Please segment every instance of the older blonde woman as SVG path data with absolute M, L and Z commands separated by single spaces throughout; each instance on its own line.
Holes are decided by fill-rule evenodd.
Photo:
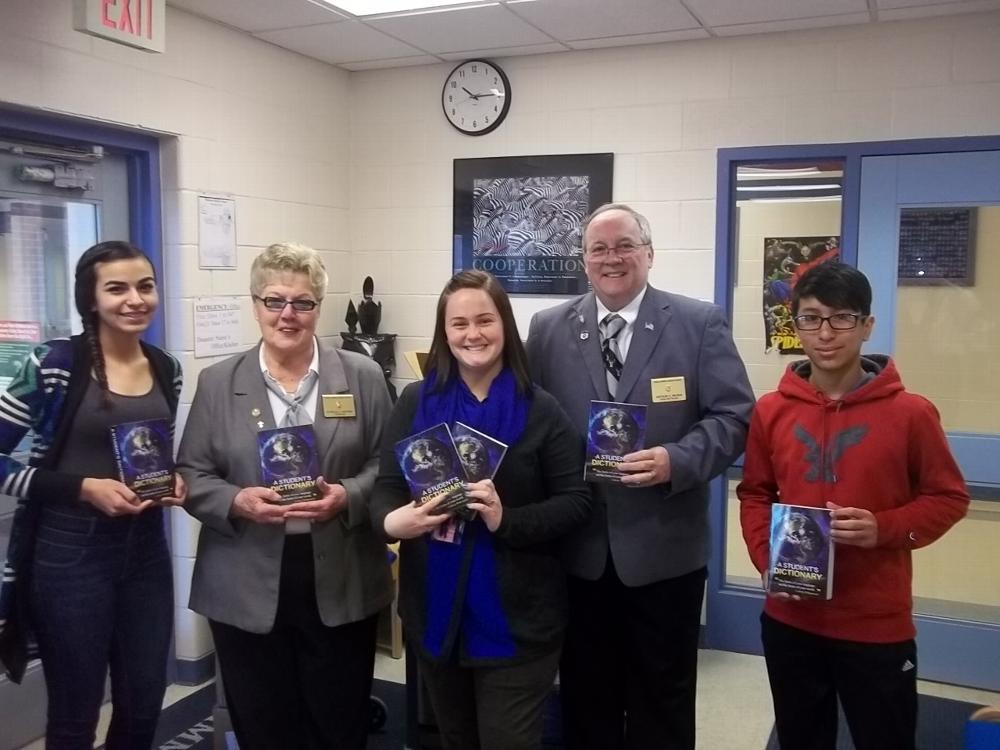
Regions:
M 203 370 L 179 450 L 179 467 L 189 486 L 188 510 L 204 524 L 200 535 L 189 606 L 210 620 L 230 713 L 241 750 L 285 748 L 361 748 L 365 747 L 378 611 L 392 600 L 385 545 L 372 533 L 368 519 L 368 500 L 378 468 L 378 446 L 391 404 L 380 367 L 366 357 L 327 346 L 316 338 L 316 328 L 328 278 L 318 252 L 300 244 L 275 244 L 255 259 L 251 272 L 251 297 L 262 340 L 252 349 Z M 257 434 L 261 429 L 312 423 L 320 462 L 319 499 L 288 505 L 272 490 L 260 485 Z M 339 410 L 326 410 L 323 403 L 338 395 Z

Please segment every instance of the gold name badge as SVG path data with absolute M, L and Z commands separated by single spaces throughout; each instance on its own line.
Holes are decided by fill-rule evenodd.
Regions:
M 651 379 L 651 399 L 653 403 L 666 403 L 686 400 L 686 393 L 685 380 L 684 376 L 671 377 Z
M 356 412 L 354 398 L 354 394 L 323 394 L 322 399 L 323 415 L 327 418 L 335 418 L 356 417 Z

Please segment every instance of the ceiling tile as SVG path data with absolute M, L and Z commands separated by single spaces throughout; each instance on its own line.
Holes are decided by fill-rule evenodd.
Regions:
M 960 2 L 926 2 L 922 0 L 889 0 L 881 0 L 878 15 L 880 21 L 889 21 L 962 14 L 966 13 L 985 12 L 1000 9 L 1000 0 L 967 0 Z
M 875 4 L 879 10 L 925 6 L 951 6 L 961 4 L 963 0 L 875 0 Z
M 271 0 L 168 0 L 168 5 L 250 32 L 280 29 L 320 23 L 328 23 L 346 20 L 346 16 L 321 3 L 308 0 L 282 0 L 278 2 Z
M 371 26 L 430 53 L 452 52 L 471 49 L 484 49 L 541 44 L 552 42 L 551 38 L 533 27 L 500 5 L 492 5 L 442 12 L 414 14 L 376 19 L 366 22 Z
M 568 51 L 567 47 L 557 42 L 552 42 L 545 44 L 511 47 L 493 48 L 442 53 L 438 55 L 441 59 L 453 61 L 480 58 L 489 59 L 525 55 L 542 54 Z
M 423 54 L 423 50 L 413 48 L 357 21 L 347 21 L 340 23 L 318 25 L 254 34 L 260 38 L 285 48 L 329 63 L 354 62 L 419 55 Z
M 574 49 L 590 49 L 650 44 L 708 38 L 709 33 L 700 27 L 696 29 L 648 34 L 638 34 L 626 36 L 616 36 L 567 41 L 566 45 Z
M 736 2 L 732 0 L 686 0 L 687 7 L 705 24 L 712 27 L 727 25 L 763 23 L 786 20 L 814 18 L 864 12 L 868 11 L 866 0 L 759 0 Z
M 541 30 L 561 40 L 580 39 L 593 39 L 603 37 L 621 37 L 637 34 L 700 28 L 700 24 L 684 7 L 678 0 L 633 0 L 614 2 L 606 0 L 545 0 L 538 2 L 517 3 L 508 6 L 510 10 Z
M 339 64 L 339 66 L 348 70 L 357 71 L 401 67 L 436 64 L 441 61 L 433 56 L 423 55 L 418 56 L 351 62 L 344 62 Z
M 713 31 L 720 36 L 732 36 L 800 30 L 838 26 L 864 24 L 870 20 L 868 12 L 818 18 L 801 19 L 714 27 Z

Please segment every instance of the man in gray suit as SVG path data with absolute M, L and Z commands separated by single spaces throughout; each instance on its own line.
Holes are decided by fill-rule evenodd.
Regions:
M 697 649 L 709 547 L 708 481 L 723 471 L 742 452 L 753 403 L 753 394 L 723 313 L 717 306 L 649 287 L 648 276 L 654 257 L 648 220 L 625 204 L 607 204 L 595 210 L 582 226 L 586 272 L 594 291 L 534 315 L 526 344 L 534 380 L 561 402 L 582 435 L 586 433 L 591 400 L 647 404 L 647 447 L 624 457 L 622 485 L 594 484 L 594 512 L 590 524 L 569 540 L 566 557 L 570 578 L 570 620 L 560 673 L 567 750 L 694 748 Z

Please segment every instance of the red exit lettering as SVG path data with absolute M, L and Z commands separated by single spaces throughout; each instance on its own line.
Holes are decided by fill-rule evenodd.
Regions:
M 101 0 L 101 20 L 103 25 L 109 28 L 139 36 L 145 36 L 151 40 L 153 36 L 152 25 L 152 0 Z M 112 8 L 119 8 L 116 19 L 112 13 Z M 143 26 L 143 18 L 145 14 L 145 30 Z

